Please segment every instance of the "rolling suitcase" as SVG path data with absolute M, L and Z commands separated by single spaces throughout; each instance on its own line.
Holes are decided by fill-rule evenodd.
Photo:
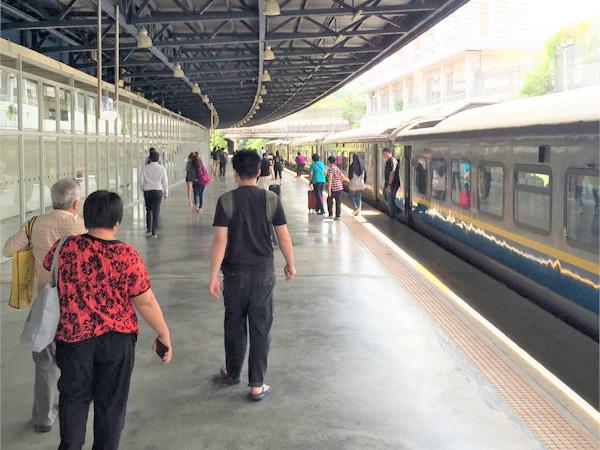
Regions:
M 312 211 L 316 211 L 317 205 L 317 198 L 315 192 L 316 191 L 310 190 L 308 192 L 308 208 L 309 212 Z M 324 199 L 322 203 L 323 205 L 325 204 Z

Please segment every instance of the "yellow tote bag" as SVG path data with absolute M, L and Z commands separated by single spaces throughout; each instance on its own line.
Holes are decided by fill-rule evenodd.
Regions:
M 27 248 L 18 252 L 12 254 L 12 280 L 9 304 L 12 308 L 20 309 L 28 307 L 32 301 L 32 296 L 34 276 L 34 259 L 31 247 L 31 237 L 33 226 L 37 217 L 32 217 L 25 225 L 25 231 L 29 243 Z

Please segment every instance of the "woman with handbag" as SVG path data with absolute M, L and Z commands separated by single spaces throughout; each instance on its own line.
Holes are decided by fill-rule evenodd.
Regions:
M 193 184 L 194 198 L 194 205 L 198 213 L 202 212 L 203 200 L 203 192 L 206 187 L 212 180 L 207 171 L 200 156 L 196 154 L 193 160 L 193 164 L 196 170 L 196 179 Z
M 158 303 L 150 287 L 150 280 L 144 262 L 133 246 L 116 240 L 116 235 L 123 216 L 123 202 L 118 194 L 106 191 L 97 191 L 90 194 L 85 201 L 83 214 L 88 233 L 69 237 L 57 253 L 56 264 L 58 268 L 57 285 L 61 312 L 56 333 L 56 360 L 61 373 L 58 385 L 59 393 L 60 449 L 79 450 L 83 448 L 90 405 L 94 406 L 94 449 L 115 450 L 119 447 L 120 436 L 125 422 L 126 408 L 135 356 L 135 348 L 139 329 L 136 309 L 157 335 L 153 348 L 162 347 L 165 351 L 159 356 L 165 365 L 172 359 L 172 349 L 169 330 Z M 53 265 L 54 253 L 61 241 L 57 241 L 44 259 L 44 267 L 49 271 Z

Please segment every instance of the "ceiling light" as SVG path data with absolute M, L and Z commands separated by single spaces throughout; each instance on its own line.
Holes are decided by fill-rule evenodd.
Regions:
M 272 50 L 271 46 L 266 45 L 263 56 L 263 59 L 266 61 L 271 61 L 275 59 L 275 56 L 273 51 Z
M 270 74 L 269 74 L 267 70 L 264 70 L 262 76 L 262 82 L 270 82 L 271 80 Z
M 137 48 L 141 48 L 144 49 L 153 47 L 153 43 L 152 40 L 149 35 L 148 32 L 144 26 L 143 26 L 139 29 L 137 39 Z
M 260 95 L 263 96 L 265 96 L 267 94 L 267 90 L 265 86 L 262 86 L 260 91 Z
M 352 21 L 353 22 L 357 20 L 363 13 L 363 11 L 360 7 L 359 9 L 357 9 L 351 19 Z
M 279 5 L 276 0 L 265 0 L 264 4 L 264 8 L 263 12 L 265 16 L 276 16 L 280 15 L 280 9 Z
M 120 88 L 124 88 L 125 86 L 125 81 L 123 79 L 119 79 L 118 84 L 118 85 Z
M 334 44 L 338 44 L 344 37 L 343 35 L 339 34 L 335 37 L 334 42 Z
M 258 104 L 262 104 L 263 102 L 263 100 L 261 96 L 259 96 L 257 102 Z
M 192 87 L 192 93 L 195 94 L 199 95 L 201 94 L 201 90 L 197 82 L 195 82 Z
M 176 63 L 174 67 L 173 76 L 176 78 L 181 78 L 184 76 L 184 72 L 179 63 Z
M 255 111 L 260 110 L 260 105 L 257 104 L 255 108 Z
M 203 103 L 204 103 L 208 105 L 210 103 L 209 99 L 207 95 L 203 95 L 201 96 Z

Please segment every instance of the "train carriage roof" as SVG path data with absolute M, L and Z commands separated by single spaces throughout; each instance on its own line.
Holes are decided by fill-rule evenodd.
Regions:
M 600 86 L 590 86 L 569 91 L 541 96 L 523 98 L 492 105 L 484 106 L 463 111 L 449 117 L 430 127 L 416 128 L 417 124 L 394 135 L 400 137 L 413 137 L 498 129 L 505 129 L 590 122 L 600 122 Z
M 294 146 L 301 145 L 308 145 L 315 144 L 321 141 L 326 138 L 329 133 L 321 133 L 319 134 L 315 134 L 301 137 L 290 141 L 290 145 Z
M 347 130 L 330 135 L 322 142 L 326 143 L 357 142 L 372 141 L 377 140 L 377 141 L 389 139 L 392 132 L 398 127 L 391 127 L 388 125 L 376 127 L 366 127 Z

